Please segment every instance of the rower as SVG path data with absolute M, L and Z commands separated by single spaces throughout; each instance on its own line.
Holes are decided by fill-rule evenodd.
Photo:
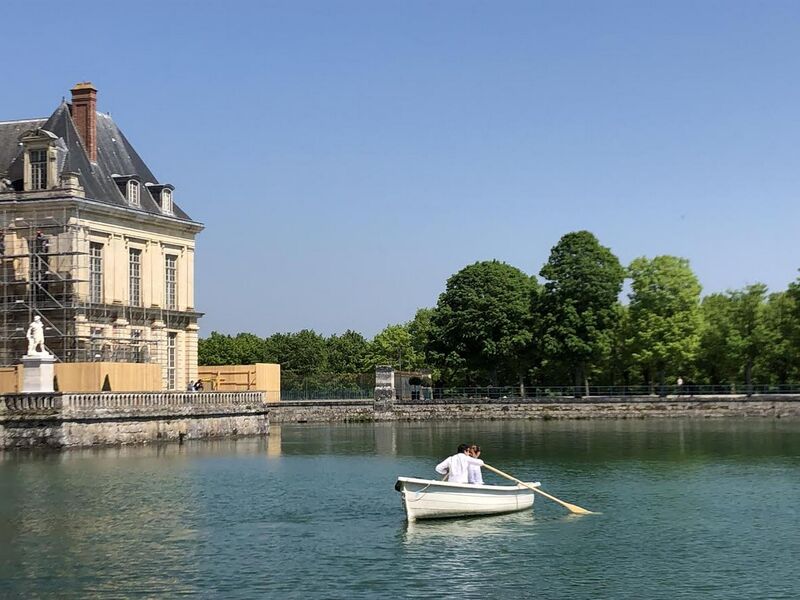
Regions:
M 440 474 L 448 476 L 447 480 L 451 483 L 469 483 L 468 469 L 471 464 L 479 468 L 485 463 L 481 460 L 473 457 L 469 454 L 470 446 L 467 444 L 460 444 L 455 455 L 449 457 L 436 466 L 435 470 Z

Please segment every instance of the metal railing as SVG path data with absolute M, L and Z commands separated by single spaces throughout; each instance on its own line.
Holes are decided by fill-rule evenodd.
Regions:
M 280 395 L 281 401 L 332 400 L 364 400 L 373 399 L 374 395 L 374 388 L 323 388 L 321 389 L 307 389 L 281 390 Z
M 526 386 L 523 395 L 519 386 L 490 387 L 459 387 L 433 388 L 421 395 L 417 395 L 410 400 L 416 402 L 452 400 L 471 401 L 515 401 L 560 400 L 573 401 L 577 399 L 641 397 L 665 398 L 670 397 L 727 396 L 780 395 L 800 394 L 800 384 L 766 385 L 705 385 L 685 384 L 680 386 L 676 385 L 652 386 L 643 385 L 629 386 L 589 386 L 588 390 L 583 386 Z M 409 401 L 406 397 L 400 401 Z

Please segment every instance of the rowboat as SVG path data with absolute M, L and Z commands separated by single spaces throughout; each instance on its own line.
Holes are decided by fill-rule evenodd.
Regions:
M 534 502 L 535 491 L 521 485 L 509 486 L 465 484 L 405 477 L 399 477 L 394 488 L 400 493 L 408 521 L 412 522 L 422 519 L 446 518 L 500 514 L 519 511 L 531 508 Z M 540 482 L 528 484 L 534 487 L 540 487 Z

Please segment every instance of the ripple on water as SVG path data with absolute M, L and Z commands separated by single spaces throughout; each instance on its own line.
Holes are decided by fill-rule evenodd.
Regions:
M 788 422 L 767 426 L 764 421 L 696 423 L 672 422 L 549 423 L 509 422 L 288 427 L 283 429 L 280 456 L 257 440 L 57 455 L 0 457 L 0 597 L 161 597 L 185 595 L 233 598 L 272 597 L 491 597 L 701 599 L 800 597 L 800 588 L 791 557 L 800 555 L 797 529 L 800 524 L 800 424 Z M 479 440 L 493 464 L 526 479 L 539 479 L 548 492 L 603 514 L 579 518 L 538 497 L 535 510 L 495 517 L 406 524 L 394 483 L 396 475 L 432 476 L 432 466 L 462 440 Z

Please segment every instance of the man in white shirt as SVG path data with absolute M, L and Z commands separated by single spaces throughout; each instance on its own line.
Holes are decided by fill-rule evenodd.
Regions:
M 474 458 L 468 454 L 469 449 L 469 445 L 465 444 L 460 444 L 456 454 L 449 457 L 436 466 L 436 471 L 443 475 L 447 475 L 448 482 L 453 483 L 469 483 L 469 479 L 468 470 L 470 465 L 481 467 L 484 463 L 481 459 Z
M 483 485 L 481 466 L 474 464 L 470 464 L 468 467 L 468 483 L 473 484 Z M 476 444 L 471 444 L 469 450 L 469 455 L 475 459 L 479 459 L 481 452 L 480 446 Z

